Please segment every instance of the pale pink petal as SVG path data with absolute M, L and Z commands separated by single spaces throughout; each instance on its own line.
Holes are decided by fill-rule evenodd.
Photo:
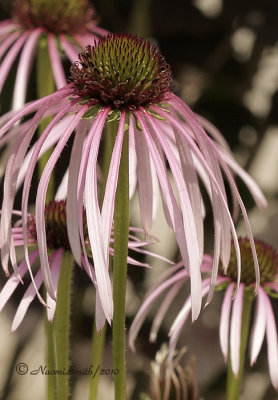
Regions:
M 30 33 L 24 32 L 20 37 L 13 45 L 10 49 L 8 53 L 6 55 L 3 61 L 0 66 L 0 92 L 1 92 L 7 76 L 11 69 L 11 67 L 25 41 L 28 37 Z
M 222 205 L 221 210 L 221 214 L 225 214 L 227 219 L 227 223 L 230 227 L 234 242 L 236 254 L 238 269 L 239 272 L 238 277 L 238 285 L 240 281 L 241 258 L 240 251 L 237 236 L 234 225 L 228 206 L 225 194 L 219 185 L 217 180 L 215 177 L 214 172 L 208 164 L 206 160 L 200 150 L 197 144 L 192 139 L 191 135 L 184 129 L 183 125 L 169 114 L 156 107 L 152 106 L 153 110 L 155 111 L 163 117 L 171 122 L 172 125 L 177 128 L 180 132 L 186 139 L 192 151 L 200 162 L 209 177 L 210 178 L 213 190 L 218 195 Z M 230 242 L 224 244 L 222 239 L 222 243 L 225 248 L 227 254 L 226 246 L 230 246 Z M 182 112 L 182 107 L 180 111 Z
M 245 183 L 257 204 L 259 208 L 266 208 L 267 206 L 267 201 L 261 190 L 253 179 L 230 155 L 224 152 L 221 152 L 223 159 L 229 166 L 243 181 Z
M 136 131 L 134 137 L 135 135 L 135 144 L 137 160 L 137 168 L 138 190 L 140 213 L 141 223 L 146 232 L 149 233 L 152 225 L 153 208 L 152 197 L 153 190 L 152 183 L 152 177 L 150 164 L 150 160 L 148 148 L 144 137 L 140 131 Z
M 231 318 L 230 331 L 230 352 L 232 371 L 237 378 L 238 374 L 240 365 L 240 357 L 241 335 L 242 311 L 243 304 L 244 290 L 244 284 L 240 283 L 237 293 L 233 301 L 233 305 Z
M 171 365 L 173 363 L 172 362 L 177 343 L 179 339 L 182 330 L 191 310 L 191 296 L 189 296 L 181 310 L 178 314 L 173 323 L 170 330 L 169 335 L 170 336 L 169 347 L 168 361 Z M 207 279 L 203 281 L 202 288 L 202 297 L 203 297 L 208 293 L 209 289 L 209 280 Z
M 40 268 L 34 279 L 34 280 L 36 287 L 34 287 L 33 283 L 30 283 L 20 303 L 13 320 L 11 329 L 12 333 L 15 332 L 21 323 L 30 305 L 37 293 L 37 288 L 39 289 L 42 284 L 43 280 L 42 271 Z
M 201 262 L 196 229 L 194 217 L 190 199 L 184 179 L 182 175 L 180 167 L 177 162 L 165 137 L 157 127 L 153 119 L 146 114 L 147 118 L 162 146 L 169 164 L 177 187 L 184 225 L 184 230 L 186 239 L 189 262 L 190 278 L 191 282 L 192 314 L 192 320 L 197 319 L 200 311 L 202 298 L 201 293 L 201 281 L 200 266 Z
M 175 131 L 175 137 L 179 153 L 182 170 L 185 182 L 187 186 L 191 202 L 196 227 L 200 253 L 200 260 L 203 256 L 204 242 L 203 221 L 203 217 L 200 211 L 202 208 L 202 199 L 197 176 L 196 170 L 191 152 L 187 143 L 183 136 L 179 134 Z
M 258 290 L 256 306 L 255 314 L 255 318 L 251 334 L 250 343 L 250 362 L 252 366 L 255 362 L 260 351 L 263 341 L 266 329 L 266 311 L 264 302 L 263 289 L 259 286 Z
M 45 140 L 44 140 L 39 153 L 36 157 L 37 157 L 38 161 L 44 153 L 54 145 L 55 145 L 63 134 L 64 130 L 69 123 L 72 119 L 72 114 L 66 116 L 60 120 L 54 117 L 56 124 L 51 123 L 52 130 L 50 131 L 48 130 L 49 133 L 46 135 L 44 135 Z M 17 190 L 20 188 L 25 178 L 26 173 L 29 167 L 30 160 L 32 156 L 36 143 L 28 152 L 24 158 L 18 177 L 17 182 Z M 62 115 L 67 112 L 65 111 L 71 107 L 68 104 L 68 107 L 62 107 L 60 111 L 57 111 L 61 118 Z M 50 124 L 47 126 L 48 129 Z
M 116 190 L 117 188 L 119 170 L 121 157 L 123 140 L 125 132 L 124 130 L 125 120 L 125 113 L 126 112 L 122 111 L 118 129 L 110 162 L 108 174 L 105 188 L 105 192 L 102 206 L 101 215 L 101 221 L 103 233 L 103 247 L 105 262 L 108 269 L 109 261 L 109 245 L 110 239 L 113 220 L 115 201 Z
M 129 195 L 130 199 L 132 198 L 135 192 L 137 184 L 137 172 L 136 174 L 137 167 L 137 163 L 135 145 L 135 125 L 133 116 L 131 114 L 130 118 L 129 133 L 128 131 L 129 137 Z
M 36 28 L 30 35 L 27 39 L 22 51 L 17 69 L 16 79 L 14 87 L 12 109 L 15 110 L 20 109 L 24 105 L 26 98 L 26 93 L 28 80 L 32 65 L 34 56 L 36 43 L 43 30 L 42 28 Z
M 188 277 L 187 273 L 182 281 L 182 279 L 173 286 L 167 293 L 159 307 L 158 311 L 157 311 L 153 321 L 150 333 L 150 342 L 155 342 L 157 338 L 157 334 L 163 320 L 165 316 L 175 297 L 178 293 Z
M 103 244 L 103 234 L 100 211 L 98 200 L 97 181 L 97 163 L 100 141 L 102 134 L 103 125 L 99 124 L 92 139 L 90 146 L 90 151 L 87 166 L 85 186 L 85 200 L 88 231 L 93 257 L 97 283 L 99 290 L 100 299 L 102 303 L 103 310 L 108 321 L 108 323 L 111 323 L 113 312 L 112 290 L 111 285 L 106 258 L 105 250 Z
M 45 167 L 40 180 L 37 192 L 36 205 L 36 209 L 35 216 L 36 214 L 37 237 L 39 254 L 41 262 L 41 267 L 46 288 L 50 296 L 55 299 L 54 287 L 53 284 L 48 259 L 44 215 L 46 194 L 48 185 L 52 171 L 60 155 L 73 131 L 79 123 L 82 116 L 86 111 L 88 107 L 84 105 L 74 117 L 53 151 Z
M 57 299 L 57 294 L 59 279 L 62 260 L 64 249 L 61 248 L 53 252 L 49 258 L 49 262 L 51 266 L 51 272 L 54 289 L 55 296 Z M 48 293 L 47 294 L 47 316 L 49 321 L 51 322 L 53 321 L 57 302 L 50 297 Z
M 4 41 L 2 43 L 1 41 L 0 50 L 0 59 L 4 55 L 6 51 L 15 41 L 20 35 L 20 32 L 13 32 L 13 33 L 6 37 Z
M 177 241 L 181 252 L 184 263 L 187 267 L 189 264 L 188 259 L 188 255 L 186 246 L 184 229 L 182 219 L 180 213 L 168 176 L 166 169 L 165 164 L 162 160 L 159 151 L 159 146 L 153 140 L 146 124 L 140 112 L 136 113 L 137 118 L 143 129 L 142 132 L 145 136 L 149 151 L 153 161 L 160 184 L 161 189 L 164 201 L 165 210 L 166 214 L 170 220 L 175 232 Z
M 278 392 L 278 341 L 276 323 L 275 318 L 270 300 L 266 293 L 262 292 L 264 298 L 264 302 L 265 310 L 267 316 L 266 321 L 266 333 L 267 343 L 268 361 L 270 377 L 273 386 Z
M 72 63 L 78 61 L 78 53 L 74 47 L 74 46 L 70 44 L 70 43 L 66 38 L 64 34 L 60 34 L 59 36 L 60 42 L 67 56 Z
M 67 169 L 57 190 L 55 196 L 55 201 L 66 200 L 67 196 L 67 192 L 69 175 L 69 170 Z
M 13 273 L 4 286 L 1 291 L 0 296 L 0 311 L 1 311 L 16 289 L 20 282 L 20 280 L 17 274 Z M 25 260 L 23 260 L 19 266 L 18 269 L 18 273 L 21 279 L 22 278 L 23 278 L 26 273 L 28 269 L 27 265 Z M 37 257 L 38 256 L 38 252 L 36 249 L 34 252 L 30 254 L 30 259 L 31 265 Z
M 92 124 L 89 131 L 84 144 L 84 149 L 81 160 L 79 175 L 78 193 L 77 194 L 79 209 L 78 208 L 79 222 L 79 226 L 80 238 L 86 265 L 90 274 L 90 268 L 88 259 L 86 251 L 83 228 L 83 202 L 86 173 L 88 162 L 89 155 L 92 144 L 93 139 L 95 140 L 99 137 L 99 141 L 101 138 L 105 122 L 108 114 L 111 108 L 105 108 L 97 115 Z M 98 177 L 98 166 L 97 168 L 96 174 Z
M 60 56 L 56 47 L 55 42 L 54 36 L 52 33 L 48 33 L 48 42 L 49 56 L 51 63 L 52 70 L 56 85 L 58 89 L 66 85 L 67 83 L 63 67 L 61 61 Z
M 232 301 L 233 293 L 235 285 L 234 283 L 231 283 L 226 290 L 221 310 L 220 323 L 219 331 L 220 339 L 220 344 L 222 352 L 224 356 L 225 361 L 227 362 L 228 357 L 229 345 L 229 336 L 230 316 L 230 312 Z
M 68 236 L 72 252 L 74 257 L 76 261 L 80 266 L 81 262 L 81 253 L 80 238 L 78 224 L 78 207 L 77 192 L 79 173 L 84 141 L 85 139 L 87 122 L 82 120 L 77 128 L 71 154 L 69 168 L 69 175 L 67 191 L 66 216 L 67 214 L 67 226 Z
M 145 300 L 141 306 L 134 319 L 130 328 L 129 335 L 129 345 L 133 352 L 135 349 L 134 342 L 143 323 L 150 309 L 157 297 L 161 295 L 163 291 L 173 284 L 177 282 L 182 279 L 187 278 L 187 272 L 183 269 L 170 278 L 161 283 L 159 286 L 155 287 L 154 286 L 150 289 L 151 293 L 146 296 Z

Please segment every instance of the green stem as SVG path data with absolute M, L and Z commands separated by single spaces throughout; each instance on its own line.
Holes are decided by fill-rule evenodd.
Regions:
M 37 54 L 37 97 L 41 98 L 54 92 L 55 90 L 55 85 L 48 49 L 48 45 L 46 37 L 42 37 L 39 42 Z M 40 159 L 38 162 L 38 173 L 40 178 L 43 171 L 51 153 L 53 149 L 49 149 Z M 54 180 L 53 175 L 49 183 L 47 194 L 46 201 L 52 200 L 54 195 Z M 38 130 L 40 135 L 49 123 L 52 117 L 46 117 L 40 124 Z
M 240 365 L 239 372 L 237 378 L 233 373 L 231 364 L 230 355 L 229 358 L 228 364 L 227 385 L 227 400 L 238 400 L 240 396 L 244 372 L 245 357 L 248 337 L 252 304 L 253 300 L 248 293 L 244 293 L 243 303 L 241 323 L 241 334 L 240 357 Z
M 71 281 L 73 266 L 73 255 L 69 252 L 64 252 L 63 257 L 59 280 L 57 296 L 57 302 L 55 314 L 54 325 L 56 343 L 57 357 L 57 370 L 65 371 L 65 374 L 57 374 L 57 400 L 67 400 L 69 397 L 69 375 L 66 374 L 69 368 L 69 342 L 70 320 L 71 283 Z
M 49 322 L 46 314 L 45 319 L 45 330 L 47 339 L 46 348 L 46 354 L 47 366 L 49 370 L 55 370 L 57 369 L 56 360 L 56 350 L 54 333 L 53 324 Z M 56 400 L 57 386 L 56 377 L 57 376 L 49 374 L 47 378 L 47 400 Z
M 126 386 L 125 343 L 125 306 L 126 290 L 127 268 L 128 237 L 129 231 L 129 191 L 128 136 L 128 132 L 125 132 L 117 188 L 115 203 L 114 220 L 114 248 L 113 271 L 113 298 L 114 304 L 113 327 L 113 357 L 115 376 L 114 374 L 115 394 L 115 400 L 122 400 L 126 399 Z
M 97 332 L 96 327 L 94 322 L 93 330 L 92 351 L 91 357 L 93 369 L 93 371 L 98 371 L 102 361 L 103 352 L 106 334 L 106 324 L 100 332 Z M 90 387 L 89 400 L 97 400 L 98 388 L 100 374 L 96 373 L 93 377 L 90 377 Z
M 46 37 L 42 37 L 39 41 L 37 55 L 37 97 L 40 98 L 45 96 L 55 91 L 55 86 L 48 51 L 47 41 Z M 46 347 L 46 359 L 47 365 L 50 370 L 56 370 L 56 351 L 55 346 L 53 325 L 48 320 L 45 312 Z M 48 375 L 47 380 L 47 400 L 56 400 L 56 377 L 53 375 Z M 50 150 L 42 156 L 38 162 L 38 175 L 40 178 L 50 154 L 51 150 Z M 54 183 L 53 178 L 51 178 L 46 198 L 47 202 L 53 198 L 54 194 Z M 38 129 L 39 135 L 41 134 L 49 122 L 50 118 L 47 118 L 41 122 Z

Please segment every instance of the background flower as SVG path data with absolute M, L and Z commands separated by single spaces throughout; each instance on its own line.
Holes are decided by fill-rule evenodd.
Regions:
M 27 233 L 28 239 L 27 243 L 28 247 L 25 251 L 28 255 L 20 264 L 14 273 L 9 277 L 0 294 L 0 311 L 2 310 L 16 289 L 23 281 L 26 277 L 28 269 L 32 280 L 23 296 L 18 307 L 12 323 L 12 333 L 16 330 L 22 322 L 29 307 L 32 302 L 37 295 L 42 303 L 47 306 L 47 314 L 49 321 L 53 320 L 55 314 L 56 302 L 47 294 L 46 304 L 38 291 L 43 283 L 43 276 L 38 249 L 38 237 L 35 216 L 28 213 L 27 220 Z M 50 265 L 52 278 L 54 286 L 55 297 L 57 297 L 57 292 L 62 259 L 65 252 L 72 252 L 68 238 L 66 215 L 66 201 L 62 200 L 60 201 L 52 201 L 46 205 L 44 214 L 46 231 L 46 237 L 48 249 L 48 261 Z M 105 319 L 101 304 L 98 299 L 98 288 L 96 280 L 94 268 L 90 261 L 92 257 L 88 236 L 85 212 L 84 211 L 83 221 L 84 229 L 85 251 L 82 255 L 81 260 L 81 265 L 96 288 L 96 305 L 95 316 L 97 329 L 100 330 L 103 326 Z M 144 249 L 144 246 L 150 244 L 150 241 L 140 241 L 134 234 L 142 231 L 137 228 L 130 228 L 129 243 L 129 249 L 136 253 L 147 254 L 156 257 L 156 255 Z M 20 219 L 12 229 L 12 238 L 15 248 L 24 248 L 24 236 Z M 128 256 L 128 264 L 143 267 L 150 267 L 149 264 L 144 263 L 137 260 L 132 257 Z M 110 240 L 110 255 L 113 256 L 113 231 Z M 19 211 L 14 213 L 21 216 Z
M 77 59 L 78 52 L 89 43 L 93 43 L 101 36 L 107 33 L 104 29 L 98 27 L 95 12 L 87 0 L 64 0 L 60 1 L 30 0 L 15 0 L 13 3 L 12 19 L 0 21 L 0 92 L 13 65 L 17 60 L 20 53 L 20 55 L 14 88 L 12 109 L 19 109 L 25 102 L 28 81 L 33 65 L 33 61 L 38 51 L 38 47 L 41 46 L 48 49 L 49 58 L 55 82 L 57 88 L 64 86 L 67 82 L 63 65 L 63 61 L 67 59 L 73 62 Z M 45 77 L 49 71 L 45 70 Z
M 241 282 L 238 290 L 235 294 L 235 289 L 238 275 L 235 249 L 232 245 L 232 252 L 228 270 L 226 275 L 218 275 L 216 282 L 216 290 L 226 290 L 222 306 L 219 331 L 221 347 L 225 360 L 230 356 L 233 373 L 237 376 L 239 372 L 240 362 L 241 331 L 244 296 L 251 301 L 256 298 L 255 318 L 252 327 L 250 345 L 250 352 L 251 366 L 255 363 L 263 342 L 264 336 L 266 334 L 268 349 L 268 362 L 271 382 L 278 391 L 278 342 L 276 322 L 270 299 L 278 294 L 278 254 L 272 247 L 259 240 L 255 241 L 260 268 L 261 280 L 256 297 L 254 292 L 255 278 L 252 253 L 249 239 L 239 238 L 242 260 L 242 267 Z M 183 289 L 189 275 L 181 267 L 181 262 L 166 272 L 156 284 L 151 288 L 135 318 L 130 329 L 129 341 L 131 348 L 135 351 L 134 342 L 141 326 L 155 301 L 167 290 L 153 320 L 150 336 L 150 341 L 155 341 L 163 319 L 178 293 Z M 169 359 L 172 360 L 175 348 L 191 309 L 191 299 L 189 295 L 172 324 L 169 334 L 170 339 L 169 350 Z M 202 272 L 207 275 L 212 274 L 212 260 L 209 256 L 205 256 L 202 266 Z M 210 277 L 203 280 L 203 297 L 208 293 Z

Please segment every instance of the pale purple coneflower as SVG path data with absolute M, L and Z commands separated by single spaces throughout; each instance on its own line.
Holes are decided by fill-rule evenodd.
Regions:
M 64 86 L 67 82 L 63 66 L 63 58 L 73 62 L 77 59 L 79 53 L 87 44 L 92 43 L 101 36 L 106 35 L 107 31 L 97 26 L 96 14 L 94 10 L 87 0 L 15 0 L 12 7 L 12 17 L 11 19 L 0 22 L 0 93 L 12 66 L 20 55 L 18 64 L 14 89 L 12 109 L 19 109 L 25 102 L 27 87 L 29 76 L 37 50 L 38 42 L 45 39 L 45 47 L 48 47 L 48 52 L 56 87 L 59 89 Z
M 253 258 L 249 239 L 240 237 L 239 242 L 242 259 L 241 283 L 235 295 L 235 289 L 238 275 L 235 249 L 232 245 L 231 257 L 227 274 L 219 275 L 216 280 L 216 288 L 225 292 L 222 306 L 219 331 L 221 348 L 226 362 L 229 354 L 233 373 L 236 377 L 239 373 L 240 363 L 241 329 L 242 321 L 243 299 L 246 295 L 251 300 L 256 299 L 255 315 L 251 332 L 250 345 L 250 364 L 254 364 L 260 351 L 265 334 L 268 348 L 268 362 L 271 381 L 274 387 L 278 392 L 278 341 L 276 324 L 270 298 L 277 298 L 278 288 L 278 253 L 270 246 L 259 240 L 255 240 L 256 249 L 259 263 L 261 280 L 257 292 L 257 296 L 254 295 L 255 279 Z M 134 342 L 143 323 L 151 308 L 160 295 L 165 295 L 153 320 L 150 336 L 150 341 L 156 341 L 158 331 L 165 316 L 173 301 L 189 278 L 188 273 L 184 270 L 182 263 L 178 263 L 165 272 L 150 290 L 138 312 L 130 328 L 129 341 L 131 348 L 135 351 Z M 169 330 L 170 342 L 169 346 L 171 359 L 185 323 L 189 317 L 191 306 L 191 300 L 189 295 Z M 202 266 L 202 272 L 207 275 L 211 275 L 213 262 L 211 256 L 205 255 Z M 206 277 L 203 282 L 203 297 L 209 292 L 210 277 Z
M 55 296 L 57 295 L 60 271 L 64 252 L 71 252 L 70 244 L 68 239 L 66 215 L 66 201 L 62 200 L 60 201 L 51 201 L 46 205 L 44 214 L 45 222 L 46 236 L 48 251 L 48 260 L 51 270 L 51 276 L 53 281 Z M 20 302 L 13 320 L 11 329 L 13 333 L 22 322 L 29 307 L 43 283 L 43 275 L 40 263 L 37 238 L 37 232 L 35 216 L 32 214 L 28 214 L 27 219 L 27 232 L 29 252 L 29 258 L 33 271 L 36 270 L 33 280 L 28 286 Z M 90 261 L 92 257 L 89 243 L 85 212 L 84 210 L 83 220 L 85 247 L 85 253 L 82 254 L 81 261 L 81 266 L 95 286 L 96 290 L 96 301 L 95 318 L 97 330 L 100 330 L 104 326 L 105 318 L 99 299 L 98 288 L 96 280 L 94 268 Z M 11 275 L 3 287 L 0 293 L 0 312 L 2 310 L 18 286 L 22 283 L 28 271 L 28 264 L 24 258 L 18 267 L 17 272 Z M 142 233 L 142 229 L 131 227 L 129 237 L 128 248 L 136 253 L 148 254 L 155 257 L 157 256 L 143 248 L 152 242 L 148 241 L 141 241 L 134 234 Z M 14 245 L 17 249 L 23 249 L 24 243 L 23 231 L 20 219 L 14 225 L 12 229 L 12 237 Z M 46 304 L 39 293 L 41 302 L 47 306 L 47 314 L 49 321 L 53 320 L 55 314 L 56 302 L 47 294 Z M 149 264 L 138 261 L 129 255 L 126 261 L 131 265 L 142 267 L 150 267 Z M 113 230 L 112 232 L 109 250 L 110 255 L 113 256 Z M 14 214 L 20 217 L 22 212 L 14 212 Z
M 101 301 L 107 320 L 111 321 L 113 313 L 112 291 L 108 270 L 109 241 L 113 218 L 115 197 L 124 135 L 129 134 L 129 181 L 130 197 L 138 185 L 139 201 L 142 226 L 147 234 L 150 230 L 153 216 L 154 200 L 161 193 L 166 218 L 176 237 L 184 264 L 188 268 L 191 279 L 192 307 L 192 319 L 196 319 L 200 311 L 202 299 L 201 265 L 204 245 L 203 231 L 204 207 L 198 179 L 202 181 L 210 197 L 214 218 L 215 233 L 214 262 L 208 301 L 212 298 L 220 259 L 226 271 L 229 262 L 231 236 L 235 243 L 238 265 L 240 271 L 240 252 L 233 220 L 229 210 L 222 169 L 231 189 L 236 210 L 238 204 L 244 217 L 254 256 L 257 285 L 259 281 L 259 269 L 248 216 L 232 174 L 237 173 L 245 182 L 259 205 L 265 206 L 265 199 L 249 175 L 237 164 L 220 134 L 210 123 L 196 116 L 182 100 L 172 93 L 172 74 L 169 66 L 156 47 L 145 40 L 128 34 L 116 34 L 101 38 L 95 46 L 88 46 L 71 69 L 71 83 L 52 94 L 27 105 L 7 122 L 0 119 L 0 139 L 14 134 L 15 124 L 23 117 L 35 113 L 32 119 L 26 121 L 20 131 L 6 170 L 1 222 L 2 264 L 7 274 L 9 253 L 15 270 L 16 266 L 12 256 L 11 225 L 12 207 L 16 191 L 16 185 L 23 163 L 25 174 L 22 202 L 23 233 L 27 244 L 26 228 L 28 199 L 34 168 L 44 145 L 51 140 L 57 143 L 40 179 L 36 200 L 36 223 L 38 227 L 38 244 L 45 284 L 50 295 L 54 298 L 54 290 L 47 255 L 47 247 L 43 214 L 48 183 L 52 172 L 69 138 L 76 132 L 70 160 L 67 193 L 67 206 L 71 211 L 67 224 L 70 244 L 76 261 L 80 264 L 81 250 L 83 245 L 82 220 L 83 198 L 85 202 L 89 236 Z M 101 142 L 105 129 L 110 124 L 116 125 L 117 132 L 111 158 L 102 208 L 99 203 L 98 196 L 97 168 Z M 52 116 L 52 120 L 34 145 L 32 152 L 26 164 L 26 153 L 37 127 L 45 116 Z M 169 171 L 172 175 L 174 184 L 170 179 Z

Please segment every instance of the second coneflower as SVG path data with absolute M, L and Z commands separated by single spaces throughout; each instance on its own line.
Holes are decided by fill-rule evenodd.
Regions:
M 28 260 L 25 258 L 18 267 L 17 271 L 10 276 L 0 293 L 0 312 L 17 288 L 25 280 L 29 268 L 32 279 L 32 281 L 26 290 L 18 307 L 12 323 L 12 333 L 18 328 L 35 296 L 38 295 L 42 303 L 45 303 L 38 291 L 43 283 L 43 276 L 38 249 L 38 233 L 36 223 L 35 215 L 28 213 L 27 220 L 27 241 L 29 254 Z M 48 261 L 50 265 L 56 299 L 60 274 L 63 258 L 67 253 L 71 255 L 71 247 L 68 239 L 66 209 L 66 201 L 61 200 L 59 201 L 51 201 L 46 205 L 44 213 L 47 245 L 48 249 Z M 98 288 L 95 275 L 94 267 L 91 261 L 92 256 L 89 242 L 85 211 L 84 209 L 83 222 L 85 251 L 81 257 L 81 266 L 95 286 L 96 290 L 96 297 L 98 300 Z M 128 248 L 136 252 L 150 254 L 156 258 L 156 255 L 145 250 L 144 246 L 151 243 L 148 241 L 142 241 L 134 236 L 134 232 L 143 232 L 138 228 L 130 228 Z M 20 219 L 12 228 L 12 240 L 16 248 L 23 248 L 24 242 L 23 230 Z M 95 321 L 98 331 L 102 328 L 105 321 L 105 317 L 100 303 L 96 301 Z M 49 321 L 53 320 L 57 303 L 47 294 L 46 306 L 47 304 L 47 314 Z M 127 262 L 131 265 L 149 267 L 149 265 L 136 260 L 128 255 Z M 109 253 L 113 257 L 113 230 L 110 242 Z M 21 212 L 15 212 L 16 216 L 21 216 Z M 68 264 L 66 268 L 71 268 Z
M 252 327 L 250 341 L 250 356 L 251 366 L 255 363 L 263 343 L 264 337 L 266 335 L 268 350 L 268 361 L 271 383 L 278 392 L 278 343 L 276 322 L 271 303 L 271 297 L 276 298 L 278 291 L 278 254 L 274 248 L 260 240 L 255 240 L 255 244 L 259 263 L 261 280 L 256 297 L 254 293 L 255 282 L 254 265 L 250 242 L 247 238 L 240 238 L 239 242 L 242 258 L 242 267 L 241 282 L 237 294 L 235 291 L 238 275 L 235 247 L 232 245 L 231 257 L 227 274 L 218 274 L 216 282 L 217 290 L 225 291 L 221 312 L 219 332 L 221 349 L 224 355 L 225 361 L 229 361 L 228 387 L 229 399 L 239 398 L 240 388 L 244 370 L 245 353 L 250 325 L 250 318 L 253 301 L 256 300 L 255 316 Z M 162 321 L 174 300 L 189 278 L 187 273 L 182 267 L 182 262 L 171 267 L 150 290 L 135 318 L 130 330 L 130 346 L 134 351 L 134 341 L 150 309 L 158 298 L 164 293 L 164 297 L 153 320 L 150 337 L 150 341 L 155 341 Z M 169 358 L 172 359 L 178 340 L 182 333 L 185 323 L 188 319 L 191 307 L 191 300 L 189 296 L 176 317 L 169 332 L 170 340 L 170 351 Z M 203 297 L 208 293 L 213 262 L 211 256 L 207 255 L 203 258 L 202 271 L 206 276 L 203 282 Z
M 142 225 L 147 234 L 151 227 L 153 211 L 153 200 L 160 190 L 168 223 L 175 234 L 184 264 L 188 268 L 191 280 L 192 316 L 196 320 L 200 310 L 202 298 L 201 262 L 203 255 L 203 203 L 198 181 L 202 180 L 211 200 L 215 230 L 214 261 L 210 297 L 213 291 L 220 259 L 226 271 L 229 262 L 231 236 L 234 240 L 238 267 L 240 271 L 240 253 L 234 225 L 229 209 L 222 170 L 231 188 L 235 202 L 241 209 L 246 225 L 255 262 L 256 278 L 259 282 L 259 271 L 252 234 L 246 211 L 232 175 L 236 173 L 242 177 L 260 206 L 265 205 L 265 200 L 254 182 L 236 163 L 218 131 L 203 119 L 199 119 L 182 100 L 172 93 L 172 74 L 169 66 L 156 47 L 145 40 L 128 34 L 115 34 L 103 38 L 94 46 L 88 46 L 71 69 L 71 82 L 55 93 L 27 105 L 5 124 L 0 119 L 0 137 L 14 135 L 13 129 L 18 129 L 15 125 L 20 119 L 35 112 L 33 118 L 22 126 L 6 169 L 1 224 L 2 261 L 4 270 L 8 271 L 9 254 L 16 270 L 11 237 L 11 218 L 17 180 L 29 145 L 37 127 L 45 116 L 53 116 L 51 121 L 35 144 L 27 165 L 22 198 L 22 223 L 24 240 L 27 244 L 27 211 L 30 186 L 34 170 L 43 145 L 55 134 L 56 145 L 40 179 L 36 200 L 36 218 L 38 246 L 45 283 L 50 296 L 54 297 L 54 287 L 48 260 L 44 215 L 46 192 L 51 174 L 70 137 L 74 134 L 74 140 L 69 167 L 69 176 L 67 192 L 67 221 L 69 238 L 75 259 L 80 264 L 84 238 L 82 229 L 83 213 L 83 197 L 85 201 L 89 240 L 92 251 L 99 293 L 106 319 L 111 322 L 113 311 L 111 284 L 108 272 L 109 246 L 124 138 L 128 138 L 129 176 L 130 196 L 138 183 L 139 201 Z M 101 140 L 107 127 L 106 141 L 112 126 L 115 136 L 112 148 L 102 207 L 98 198 L 97 163 L 100 157 Z M 173 178 L 169 177 L 168 166 Z
M 13 109 L 19 108 L 24 104 L 26 95 L 28 79 L 33 66 L 33 59 L 36 58 L 37 63 L 42 65 L 43 74 L 42 79 L 47 80 L 50 72 L 53 76 L 55 85 L 58 89 L 67 83 L 63 65 L 63 60 L 75 61 L 79 52 L 89 43 L 94 43 L 99 37 L 108 34 L 105 30 L 97 26 L 96 13 L 87 0 L 14 0 L 12 10 L 12 19 L 0 21 L 0 94 L 11 69 L 17 58 L 20 55 L 16 76 L 13 98 Z M 49 61 L 51 71 L 46 70 Z M 38 59 L 43 51 L 42 59 Z

